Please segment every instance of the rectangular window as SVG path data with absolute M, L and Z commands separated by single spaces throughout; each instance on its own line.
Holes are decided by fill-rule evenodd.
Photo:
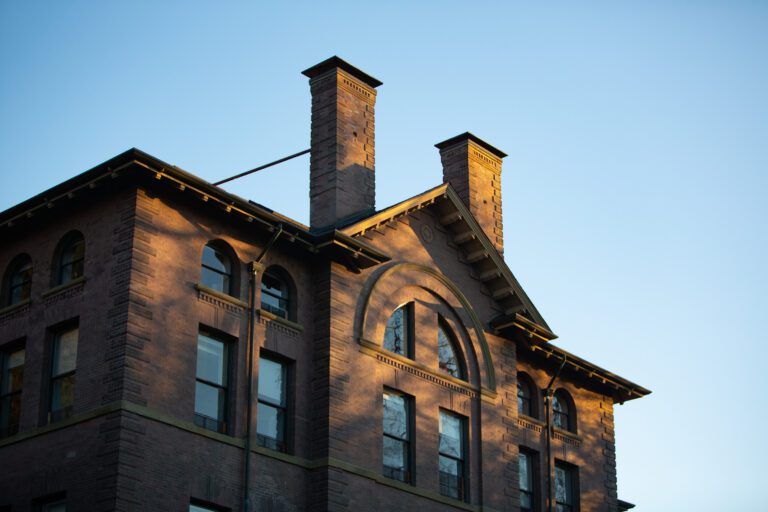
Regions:
M 383 472 L 384 476 L 407 483 L 412 483 L 411 464 L 411 399 L 407 396 L 391 390 L 385 390 L 383 394 Z
M 439 453 L 440 493 L 446 496 L 457 499 L 466 499 L 466 476 L 464 456 L 466 441 L 465 437 L 466 423 L 464 418 L 451 412 L 440 410 Z
M 226 427 L 228 372 L 228 348 L 226 343 L 213 337 L 207 333 L 201 331 L 198 335 L 195 392 L 195 424 L 204 428 L 218 432 L 226 432 Z
M 74 402 L 75 380 L 79 327 L 74 327 L 55 333 L 53 341 L 50 389 L 49 422 L 55 422 L 71 416 Z
M 287 384 L 288 370 L 286 364 L 263 356 L 259 360 L 257 423 L 257 445 L 279 451 L 286 451 L 286 425 L 288 400 L 287 393 Z
M 536 492 L 537 480 L 536 475 L 537 461 L 537 457 L 535 453 L 531 451 L 520 449 L 519 456 L 519 481 L 521 508 L 521 512 L 532 512 L 535 508 L 537 499 Z
M 577 511 L 577 468 L 562 462 L 556 460 L 555 467 L 555 488 L 556 512 L 573 512 Z
M 18 432 L 21 407 L 21 396 L 25 355 L 25 348 L 17 348 L 0 353 L 0 393 L 0 437 L 12 435 Z

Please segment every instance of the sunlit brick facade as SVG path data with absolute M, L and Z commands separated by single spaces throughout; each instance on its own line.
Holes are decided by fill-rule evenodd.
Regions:
M 246 200 L 137 150 L 130 150 L 0 214 L 2 293 L 0 312 L 0 468 L 0 511 L 204 510 L 259 511 L 476 511 L 569 510 L 617 512 L 632 506 L 617 498 L 613 405 L 648 394 L 647 390 L 554 346 L 554 335 L 505 264 L 502 256 L 501 169 L 504 153 L 467 132 L 437 145 L 444 168 L 442 185 L 378 212 L 374 203 L 374 109 L 378 80 L 334 57 L 307 70 L 312 96 L 309 227 Z

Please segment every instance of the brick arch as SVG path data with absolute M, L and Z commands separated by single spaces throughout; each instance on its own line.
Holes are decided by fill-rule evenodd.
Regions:
M 363 298 L 357 325 L 358 339 L 381 346 L 387 320 L 392 312 L 406 301 L 409 294 L 408 289 L 414 287 L 421 289 L 434 296 L 447 308 L 462 329 L 468 343 L 465 352 L 471 350 L 476 366 L 476 376 L 475 383 L 492 391 L 496 388 L 495 373 L 491 355 L 480 320 L 468 300 L 457 286 L 447 277 L 434 269 L 414 263 L 395 263 L 376 276 L 372 277 L 366 287 L 367 291 Z M 468 357 L 467 364 L 471 362 Z

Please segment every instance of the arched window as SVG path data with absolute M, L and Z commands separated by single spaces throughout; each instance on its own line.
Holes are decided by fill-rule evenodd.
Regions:
M 11 263 L 8 268 L 4 282 L 4 291 L 5 305 L 14 305 L 29 299 L 31 295 L 32 273 L 32 261 L 29 255 L 23 254 L 16 257 Z
M 463 368 L 459 355 L 453 334 L 442 319 L 438 325 L 438 346 L 439 366 L 440 370 L 454 377 L 461 379 L 465 379 Z
M 518 408 L 519 414 L 525 415 L 531 417 L 537 417 L 537 414 L 535 386 L 527 375 L 523 373 L 518 373 L 517 378 L 517 388 Z
M 293 321 L 293 312 L 296 305 L 292 303 L 292 287 L 289 279 L 285 272 L 277 268 L 270 267 L 265 272 L 262 278 L 261 289 L 261 309 L 265 310 L 279 317 Z
M 216 245 L 212 243 L 208 243 L 203 249 L 202 260 L 201 284 L 214 290 L 230 295 L 232 294 L 232 290 L 233 278 L 232 261 L 229 255 Z
M 572 401 L 566 391 L 561 389 L 556 391 L 552 399 L 553 419 L 553 424 L 557 427 L 570 432 L 576 432 L 576 425 L 575 408 Z
M 85 242 L 83 236 L 78 232 L 74 232 L 65 237 L 59 245 L 57 267 L 55 270 L 55 285 L 65 284 L 84 275 L 84 260 Z
M 413 357 L 412 343 L 413 321 L 413 303 L 408 303 L 395 310 L 388 320 L 386 326 L 383 345 L 385 349 L 409 358 Z

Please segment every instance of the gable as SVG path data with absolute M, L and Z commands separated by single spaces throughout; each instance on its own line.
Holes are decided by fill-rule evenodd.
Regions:
M 468 266 L 472 276 L 480 282 L 483 289 L 493 302 L 501 317 L 521 315 L 529 320 L 549 340 L 557 337 L 550 332 L 546 323 L 483 230 L 449 184 L 439 186 L 384 210 L 340 230 L 344 234 L 354 238 L 370 236 L 372 232 L 385 235 L 391 224 L 418 213 L 431 215 L 442 233 L 447 237 L 448 246 L 452 248 L 461 262 Z M 428 230 L 419 234 L 422 242 L 435 234 L 430 235 Z M 397 248 L 393 247 L 390 251 L 390 256 L 395 257 Z

